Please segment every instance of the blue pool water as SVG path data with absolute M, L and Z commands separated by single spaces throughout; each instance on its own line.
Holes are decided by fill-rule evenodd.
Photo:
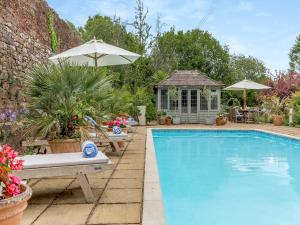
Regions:
M 256 131 L 224 131 L 180 130 L 152 130 L 163 197 L 164 208 L 168 225 L 300 225 L 300 141 Z

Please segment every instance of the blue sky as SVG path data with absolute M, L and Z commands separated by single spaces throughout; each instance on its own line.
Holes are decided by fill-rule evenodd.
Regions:
M 271 71 L 278 70 L 286 70 L 288 67 L 288 54 L 290 49 L 294 43 L 296 37 L 300 32 L 300 1 L 294 0 L 188 0 L 144 0 L 144 4 L 149 10 L 148 22 L 154 27 L 156 18 L 159 14 L 164 25 L 164 30 L 174 25 L 176 29 L 181 29 L 186 30 L 196 28 L 207 30 L 213 34 L 221 43 L 229 46 L 231 53 L 251 55 L 262 60 Z M 134 16 L 135 0 L 47 0 L 48 4 L 57 11 L 62 18 L 69 20 L 78 26 L 84 25 L 88 17 L 97 14 L 112 16 L 116 15 L 121 17 L 122 21 L 129 22 L 133 20 Z

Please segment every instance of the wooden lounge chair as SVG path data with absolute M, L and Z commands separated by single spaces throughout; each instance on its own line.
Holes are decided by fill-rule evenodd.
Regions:
M 92 192 L 92 190 L 86 175 L 92 173 L 96 173 L 112 168 L 112 163 L 109 158 L 99 151 L 97 156 L 93 158 L 84 158 L 81 152 L 71 153 L 50 154 L 28 155 L 18 158 L 24 160 L 24 169 L 20 171 L 13 171 L 15 175 L 19 176 L 23 179 L 44 178 L 66 176 L 75 176 L 77 180 L 80 185 L 86 200 L 89 203 L 93 202 L 96 200 Z
M 129 135 L 125 133 L 122 132 L 121 134 L 113 134 L 112 132 L 108 132 L 96 129 L 95 128 L 95 132 L 89 132 L 89 136 L 88 139 L 92 139 L 95 143 L 100 143 L 99 147 L 100 146 L 107 146 L 107 145 L 112 147 L 112 151 L 116 151 L 117 152 L 121 150 L 121 149 L 118 143 L 119 141 L 128 140 L 129 140 Z M 99 141 L 96 140 L 98 139 Z
M 115 134 L 112 132 L 108 132 L 104 130 L 104 128 L 98 125 L 95 120 L 88 116 L 85 116 L 86 120 L 94 127 L 95 127 L 95 133 L 91 132 L 89 133 L 87 138 L 93 137 L 95 138 L 99 138 L 101 143 L 103 144 L 108 143 L 110 143 L 112 147 L 112 151 L 116 151 L 117 152 L 121 150 L 121 149 L 118 143 L 119 141 L 128 140 L 129 140 L 129 138 L 128 134 L 123 132 L 120 134 Z M 84 134 L 81 136 L 85 136 Z

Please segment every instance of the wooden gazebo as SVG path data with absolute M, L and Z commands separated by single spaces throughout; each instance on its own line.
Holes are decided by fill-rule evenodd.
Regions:
M 162 81 L 156 85 L 157 89 L 157 111 L 165 111 L 169 116 L 180 118 L 180 123 L 203 123 L 207 124 L 214 123 L 216 117 L 220 110 L 220 91 L 223 85 L 223 84 L 210 78 L 205 74 L 195 70 L 176 70 L 167 79 Z M 178 95 L 174 95 L 174 89 L 176 94 Z

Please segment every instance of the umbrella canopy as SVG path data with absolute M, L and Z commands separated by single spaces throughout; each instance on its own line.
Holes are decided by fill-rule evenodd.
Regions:
M 246 79 L 243 80 L 232 85 L 225 88 L 223 89 L 226 90 L 260 90 L 267 89 L 271 88 L 271 87 L 254 82 Z
M 244 99 L 244 108 L 246 108 L 246 98 L 247 96 L 246 91 L 249 90 L 262 90 L 271 88 L 271 87 L 254 82 L 246 79 L 243 80 L 225 88 L 223 89 L 225 90 L 242 91 L 243 91 Z
M 94 39 L 81 45 L 68 50 L 59 54 L 53 56 L 49 58 L 52 62 L 57 63 L 65 60 L 69 62 L 78 64 L 79 65 L 100 66 L 117 65 L 128 64 L 132 63 L 140 57 L 140 55 L 123 49 L 106 43 L 101 40 L 98 40 Z

